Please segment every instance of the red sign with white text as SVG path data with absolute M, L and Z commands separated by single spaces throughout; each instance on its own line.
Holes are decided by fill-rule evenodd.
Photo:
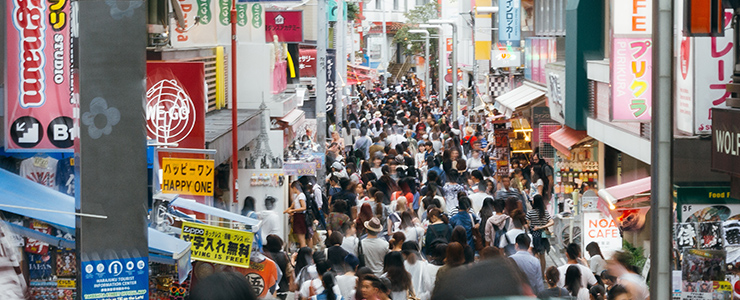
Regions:
M 171 148 L 182 148 L 203 149 L 205 145 L 205 86 L 204 63 L 198 62 L 160 62 L 148 61 L 147 66 L 147 92 L 146 119 L 147 137 L 160 143 L 177 143 L 177 146 Z
M 276 35 L 278 42 L 303 42 L 303 34 L 302 30 L 303 24 L 302 15 L 302 11 L 265 11 L 265 22 L 266 42 L 273 42 Z
M 74 100 L 71 93 L 70 55 L 69 0 L 7 0 L 6 5 L 5 21 L 7 32 L 6 36 L 7 56 L 6 61 L 5 104 L 5 147 L 9 152 L 73 151 L 73 128 L 72 116 Z
M 316 60 L 317 54 L 317 49 L 299 49 L 299 72 L 301 78 L 308 77 L 316 77 L 317 64 Z

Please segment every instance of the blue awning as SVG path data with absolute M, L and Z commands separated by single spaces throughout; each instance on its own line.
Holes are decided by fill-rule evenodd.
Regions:
M 17 206 L 21 207 L 8 207 L 0 206 L 1 210 L 35 219 L 58 227 L 73 234 L 75 227 L 75 198 L 41 185 L 4 170 L 0 168 L 0 204 Z M 170 259 L 173 264 L 183 257 L 189 257 L 190 243 L 158 231 L 152 228 L 148 228 L 148 242 L 149 252 L 155 254 L 163 254 Z M 51 212 L 35 210 L 33 209 L 54 210 L 60 212 Z M 34 234 L 23 231 L 18 234 Z
M 194 200 L 180 197 L 179 196 L 170 202 L 170 206 L 178 207 L 194 211 L 208 215 L 216 216 L 222 218 L 243 223 L 248 226 L 252 226 L 254 232 L 258 230 L 254 229 L 259 227 L 261 221 L 257 219 L 244 216 L 221 209 L 199 203 Z

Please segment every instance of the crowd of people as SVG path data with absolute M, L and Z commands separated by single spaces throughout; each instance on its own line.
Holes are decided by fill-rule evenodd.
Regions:
M 348 110 L 346 121 L 332 126 L 326 154 L 327 178 L 303 177 L 290 184 L 290 207 L 284 212 L 291 216 L 291 241 L 296 244 L 296 252 L 289 256 L 284 241 L 276 235 L 267 236 L 266 252 L 269 257 L 281 256 L 280 267 L 283 275 L 276 295 L 283 299 L 292 291 L 298 299 L 457 299 L 505 296 L 526 296 L 543 298 L 644 300 L 650 298 L 645 280 L 636 273 L 627 254 L 619 252 L 606 261 L 596 243 L 587 246 L 591 261 L 584 260 L 578 244 L 567 245 L 567 264 L 557 267 L 547 265 L 545 255 L 551 248 L 548 241 L 549 229 L 554 223 L 549 209 L 553 186 L 552 169 L 536 152 L 528 159 L 514 160 L 510 172 L 499 172 L 493 153 L 493 130 L 489 127 L 468 123 L 466 110 L 454 121 L 450 110 L 420 96 L 413 80 L 409 79 L 387 89 L 359 90 L 360 102 Z M 327 232 L 323 242 L 318 232 Z M 325 180 L 323 190 L 318 180 Z

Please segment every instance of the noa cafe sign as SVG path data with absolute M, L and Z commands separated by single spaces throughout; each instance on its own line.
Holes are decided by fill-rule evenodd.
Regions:
M 735 109 L 713 108 L 711 113 L 712 117 L 712 161 L 711 168 L 712 170 L 736 175 L 740 177 L 740 171 L 737 167 L 740 163 L 740 125 L 737 121 L 740 116 L 740 109 Z
M 596 242 L 604 253 L 611 253 L 622 249 L 622 238 L 619 229 L 611 216 L 606 216 L 599 212 L 589 212 L 583 213 L 584 235 L 584 247 L 592 242 Z

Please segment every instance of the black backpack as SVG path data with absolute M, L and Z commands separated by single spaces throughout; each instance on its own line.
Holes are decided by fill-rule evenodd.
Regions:
M 501 237 L 505 235 L 506 233 L 506 228 L 508 227 L 510 219 L 508 218 L 507 218 L 503 227 L 504 228 L 498 228 L 498 226 L 494 225 L 493 225 L 495 232 L 494 238 L 493 245 L 497 247 L 500 245 Z
M 433 239 L 427 246 L 430 251 L 433 251 L 437 246 L 438 245 L 443 244 L 447 244 L 449 243 L 446 232 L 449 228 L 446 229 L 442 236 L 435 230 L 431 228 L 429 228 L 432 232 L 434 238 Z

